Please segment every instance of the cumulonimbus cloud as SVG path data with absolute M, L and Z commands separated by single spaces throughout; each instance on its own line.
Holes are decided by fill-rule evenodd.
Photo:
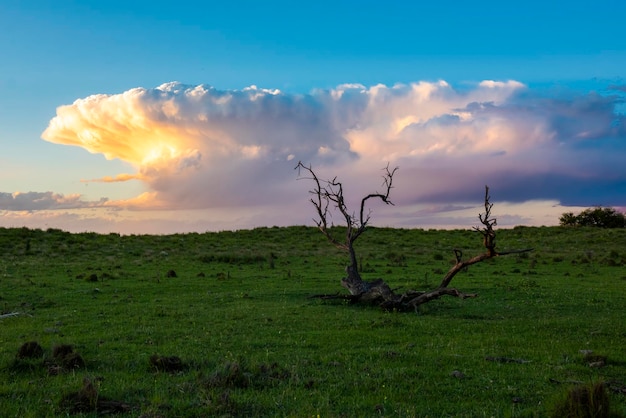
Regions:
M 373 174 L 388 163 L 401 167 L 395 193 L 397 201 L 410 203 L 425 200 L 449 203 L 480 199 L 480 188 L 487 183 L 499 189 L 509 200 L 551 199 L 565 203 L 626 205 L 626 172 L 621 161 L 626 150 L 626 118 L 615 109 L 623 102 L 622 89 L 612 86 L 612 95 L 570 93 L 541 93 L 515 81 L 485 81 L 459 89 L 440 81 L 366 87 L 359 84 L 346 84 L 330 90 L 316 90 L 308 94 L 292 94 L 253 86 L 239 90 L 221 90 L 205 85 L 194 86 L 173 82 L 154 88 L 137 88 L 115 95 L 94 95 L 60 107 L 41 137 L 56 144 L 78 146 L 111 159 L 120 159 L 135 166 L 137 173 L 115 175 L 90 181 L 114 182 L 135 179 L 145 183 L 147 192 L 137 198 L 108 204 L 137 209 L 146 208 L 173 209 L 277 204 L 302 197 L 302 185 L 295 182 L 294 168 L 298 160 L 355 183 L 355 190 L 370 188 Z

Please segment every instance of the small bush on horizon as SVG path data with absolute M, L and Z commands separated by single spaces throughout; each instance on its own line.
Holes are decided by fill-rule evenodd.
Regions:
M 559 220 L 561 226 L 587 226 L 605 228 L 622 228 L 626 227 L 626 215 L 610 207 L 597 207 L 584 210 L 577 215 L 572 212 L 563 213 Z

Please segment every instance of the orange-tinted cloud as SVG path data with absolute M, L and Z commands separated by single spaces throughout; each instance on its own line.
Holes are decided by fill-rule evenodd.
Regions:
M 124 174 L 119 174 L 114 177 L 109 176 L 105 176 L 99 179 L 81 180 L 81 182 L 86 183 L 96 182 L 109 183 L 124 182 L 132 180 L 143 180 L 144 176 L 140 174 L 130 174 L 122 173 Z

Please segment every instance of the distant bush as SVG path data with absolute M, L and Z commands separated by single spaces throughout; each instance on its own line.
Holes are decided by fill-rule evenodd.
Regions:
M 563 213 L 559 220 L 561 226 L 591 226 L 605 228 L 622 228 L 626 227 L 626 215 L 613 208 L 605 207 L 597 207 L 584 210 L 577 215 L 575 215 L 571 212 Z

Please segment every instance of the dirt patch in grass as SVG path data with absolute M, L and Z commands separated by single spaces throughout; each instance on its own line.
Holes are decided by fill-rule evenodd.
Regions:
M 182 371 L 184 370 L 185 366 L 180 357 L 176 356 L 161 356 L 154 353 L 150 358 L 150 364 L 152 368 L 157 371 L 161 371 L 168 372 L 172 373 Z
M 606 365 L 608 361 L 608 357 L 604 355 L 596 354 L 592 352 L 585 352 L 583 357 L 583 361 L 587 366 L 595 368 L 602 367 Z
M 212 414 L 219 416 L 237 416 L 239 411 L 238 410 L 238 406 L 234 399 L 233 399 L 229 390 L 225 390 L 223 391 L 219 391 L 215 393 L 211 393 L 207 395 L 207 400 L 206 402 Z
M 47 370 L 49 375 L 54 375 L 73 370 L 85 368 L 85 362 L 83 358 L 79 353 L 75 351 L 72 345 L 61 344 L 53 347 L 51 357 L 46 357 L 44 350 L 38 342 L 34 341 L 30 341 L 21 345 L 16 355 L 16 358 L 12 366 L 13 371 L 32 371 L 43 368 Z M 41 362 L 34 362 L 33 360 L 43 359 Z
M 245 360 L 225 362 L 216 368 L 205 383 L 205 386 L 209 388 L 246 388 L 252 386 L 260 387 L 277 384 L 292 377 L 290 372 L 276 363 L 266 364 L 261 364 L 255 367 L 250 367 Z
M 85 377 L 83 380 L 83 385 L 80 390 L 63 395 L 59 403 L 59 409 L 70 414 L 97 412 L 99 414 L 114 414 L 127 412 L 134 408 L 132 406 L 123 402 L 112 400 L 99 395 L 99 386 L 101 379 Z

